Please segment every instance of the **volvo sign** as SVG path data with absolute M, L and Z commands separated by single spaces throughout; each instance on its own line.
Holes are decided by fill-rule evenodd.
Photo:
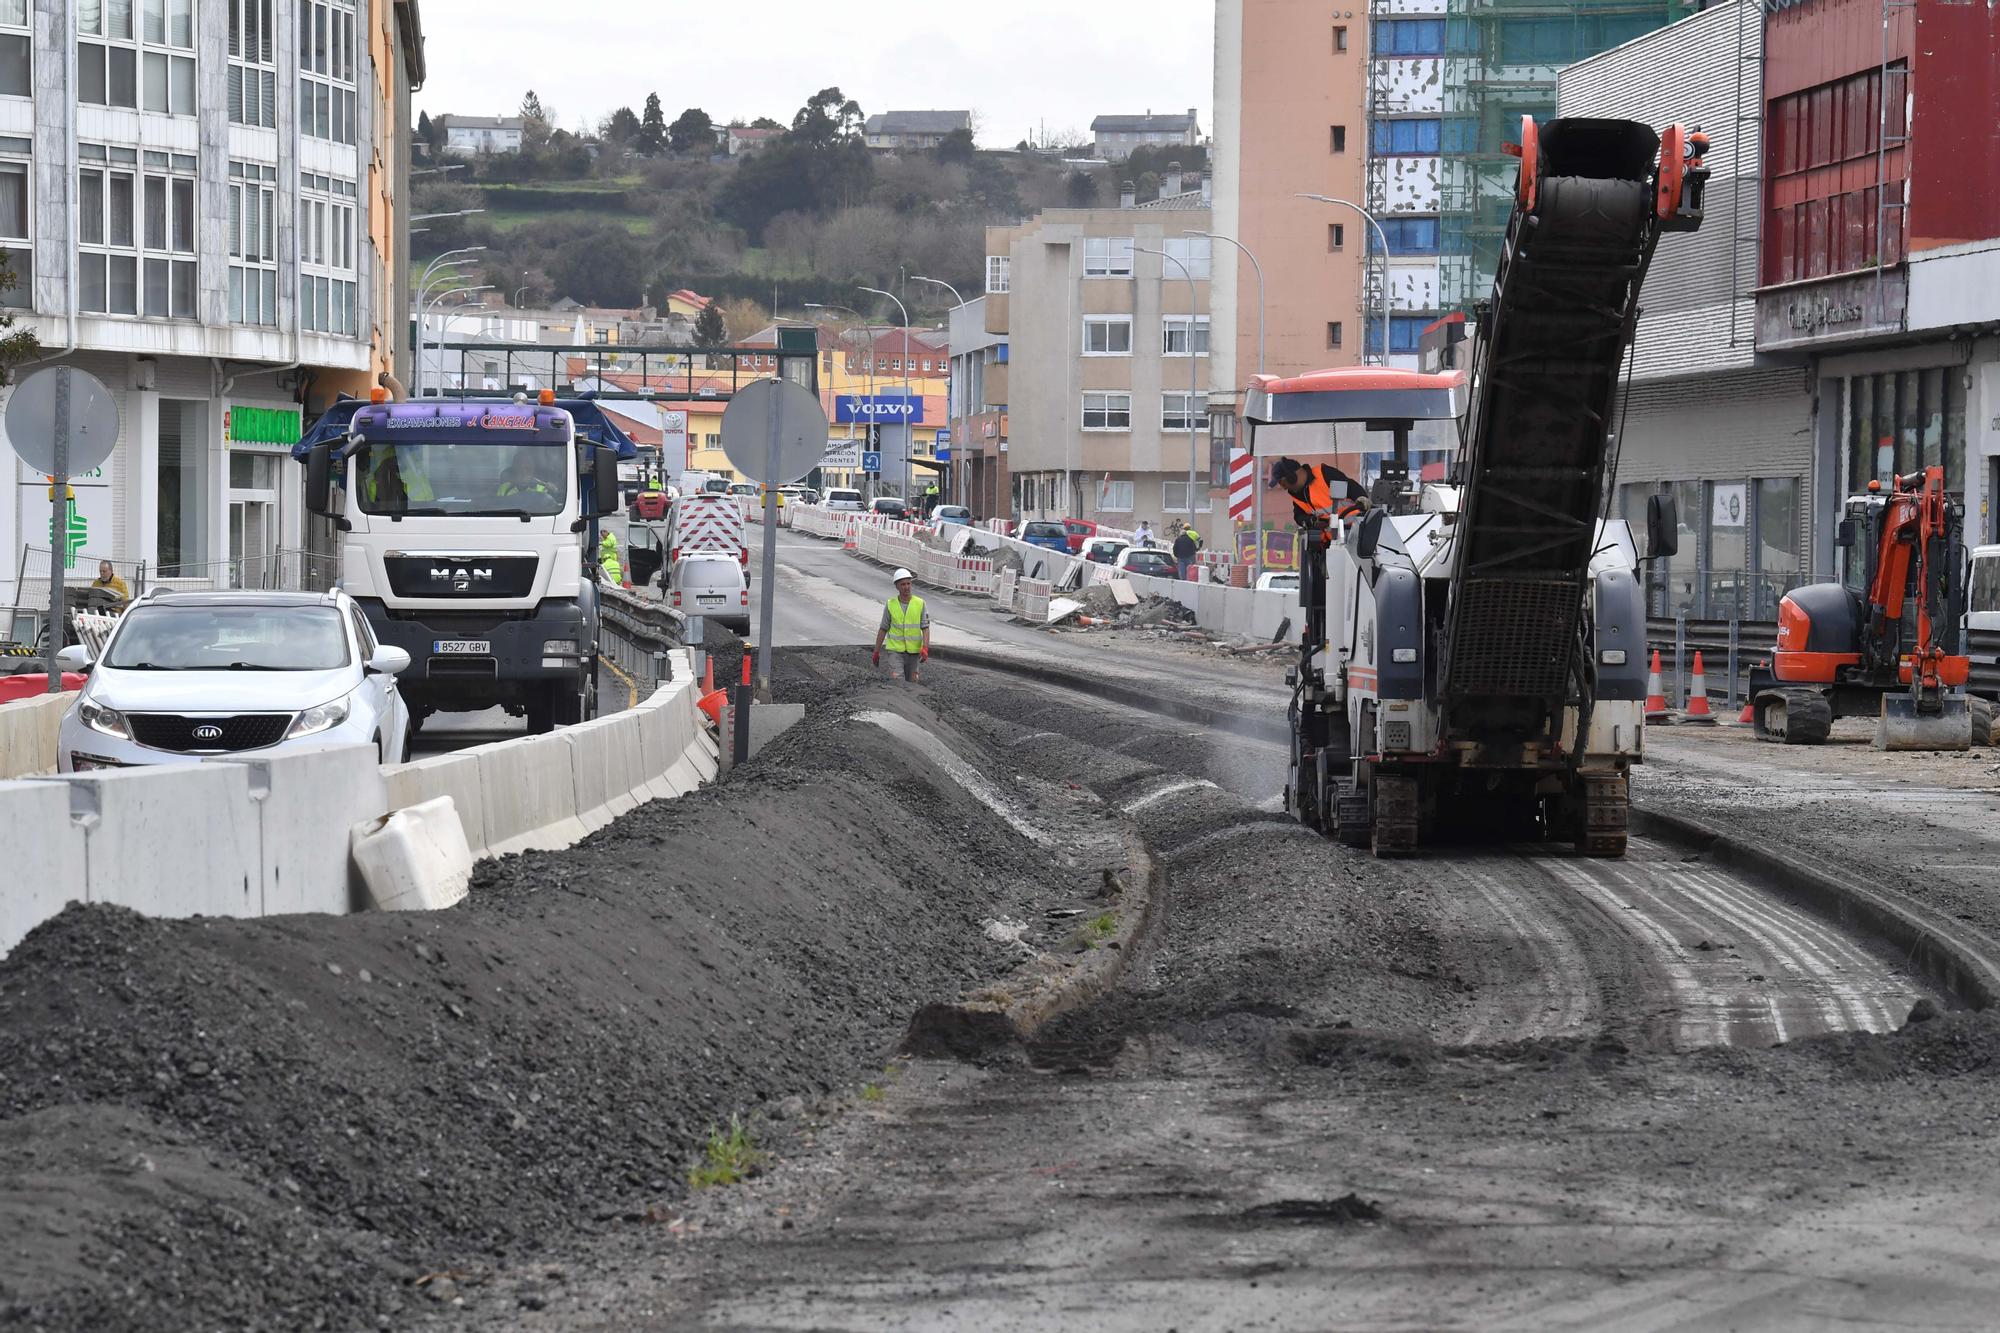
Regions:
M 898 395 L 837 395 L 835 399 L 835 422 L 842 423 L 883 424 L 914 424 L 923 422 L 923 400 L 921 396 Z

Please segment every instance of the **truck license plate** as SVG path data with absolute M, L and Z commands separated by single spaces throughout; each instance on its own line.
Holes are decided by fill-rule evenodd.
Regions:
M 441 655 L 491 655 L 491 641 L 445 639 L 434 641 L 434 653 Z

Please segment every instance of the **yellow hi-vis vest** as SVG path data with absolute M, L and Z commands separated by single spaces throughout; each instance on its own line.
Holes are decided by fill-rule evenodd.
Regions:
M 893 596 L 888 600 L 887 609 L 890 621 L 890 628 L 884 640 L 884 647 L 894 653 L 919 654 L 922 650 L 922 626 L 925 610 L 923 599 L 913 595 L 906 607 L 899 596 Z

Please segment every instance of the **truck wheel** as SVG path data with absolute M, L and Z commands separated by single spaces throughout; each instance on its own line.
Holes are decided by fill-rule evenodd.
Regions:
M 536 686 L 531 689 L 525 704 L 525 712 L 529 734 L 546 734 L 554 728 L 555 693 L 560 685 Z
M 575 725 L 587 719 L 585 694 L 577 687 L 558 682 L 550 686 L 551 698 L 551 719 L 555 727 Z

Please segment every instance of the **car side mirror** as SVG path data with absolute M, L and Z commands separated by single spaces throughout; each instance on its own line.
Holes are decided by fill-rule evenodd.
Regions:
M 56 657 L 57 666 L 64 671 L 79 673 L 87 672 L 93 663 L 89 648 L 81 644 L 71 644 L 58 650 Z
M 1388 517 L 1387 510 L 1377 508 L 1372 510 L 1362 519 L 1356 536 L 1355 553 L 1357 559 L 1368 560 L 1374 558 L 1380 539 L 1381 528 Z
M 1836 544 L 1842 548 L 1850 548 L 1856 545 L 1857 539 L 1857 529 L 1854 520 L 1850 518 L 1840 520 L 1837 531 Z
M 367 662 L 365 671 L 375 674 L 399 675 L 411 665 L 411 657 L 405 649 L 391 645 L 378 645 L 374 653 Z
M 1670 495 L 1655 494 L 1648 497 L 1647 520 L 1647 559 L 1670 558 L 1678 553 L 1678 516 L 1676 499 Z
M 306 461 L 306 479 L 303 502 L 307 511 L 317 516 L 331 516 L 331 445 L 321 444 L 309 450 Z
M 620 506 L 617 450 L 603 446 L 594 446 L 592 454 L 593 467 L 592 482 L 592 504 L 591 517 L 601 518 L 616 513 Z

